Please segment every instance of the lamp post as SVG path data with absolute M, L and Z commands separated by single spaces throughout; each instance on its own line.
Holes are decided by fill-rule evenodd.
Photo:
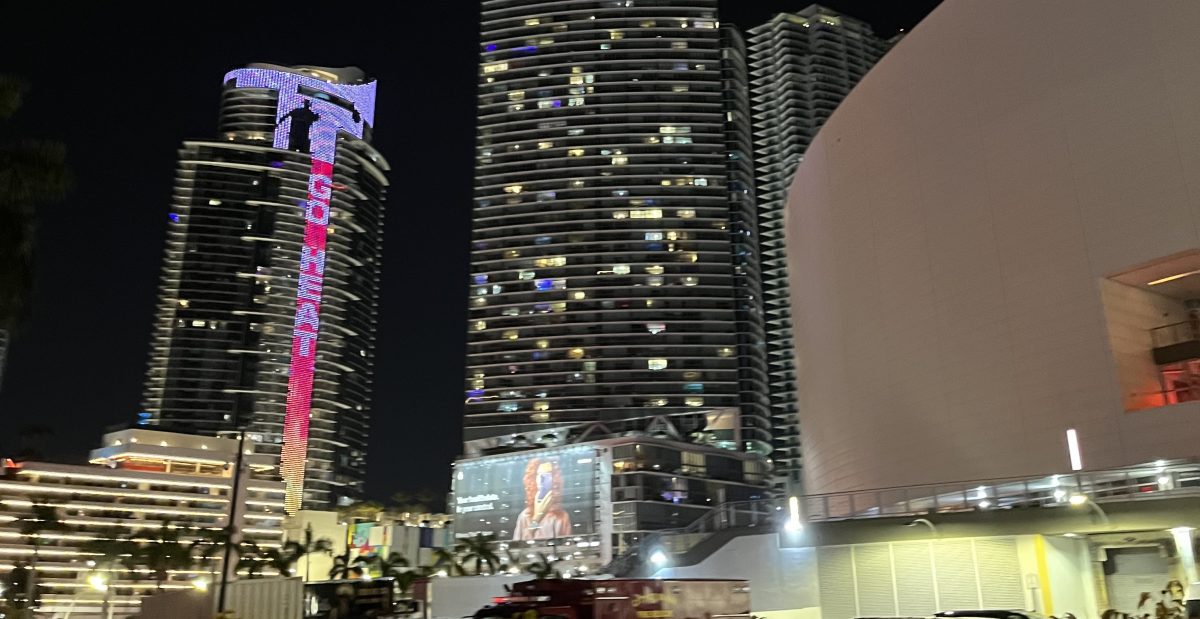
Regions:
M 923 518 L 917 518 L 905 524 L 904 527 L 914 527 L 918 525 L 923 525 L 929 528 L 930 531 L 935 538 L 939 537 L 939 532 L 937 528 L 930 520 Z
M 222 572 L 218 596 L 218 614 L 226 611 L 226 601 L 227 589 L 233 558 L 234 547 L 240 542 L 240 523 L 239 498 L 245 448 L 245 430 L 240 430 L 230 499 L 228 527 L 229 535 L 225 541 L 225 545 L 222 564 Z
M 95 590 L 103 593 L 101 609 L 101 615 L 106 619 L 112 619 L 111 596 L 111 592 L 112 588 L 109 584 L 107 579 L 104 575 L 97 573 L 88 578 L 89 585 Z
M 1110 520 L 1106 512 L 1097 504 L 1087 496 L 1083 494 L 1074 494 L 1070 496 L 1068 501 L 1071 506 L 1087 506 L 1098 515 L 1101 521 L 1106 528 L 1110 526 Z

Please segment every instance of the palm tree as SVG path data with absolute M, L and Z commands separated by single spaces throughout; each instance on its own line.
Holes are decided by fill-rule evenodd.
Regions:
M 539 553 L 537 561 L 529 564 L 525 567 L 525 571 L 532 575 L 537 579 L 562 578 L 561 572 L 554 567 L 557 563 L 562 562 L 557 559 L 551 560 L 545 554 Z
M 196 553 L 203 564 L 208 566 L 210 578 L 215 578 L 215 566 L 214 557 L 220 556 L 223 560 L 223 554 L 226 548 L 232 545 L 236 553 L 238 547 L 232 542 L 234 530 L 232 526 L 219 529 L 205 529 L 200 532 L 197 538 L 191 543 L 189 550 Z
M 70 185 L 65 163 L 66 157 L 65 147 L 59 142 L 29 139 L 9 139 L 0 141 L 0 330 L 12 330 L 28 316 L 33 280 L 35 209 L 37 205 L 62 199 Z M 28 85 L 22 80 L 11 75 L 0 75 L 0 120 L 10 120 L 21 106 Z
M 433 493 L 427 490 L 421 490 L 413 493 L 398 491 L 391 496 L 390 501 L 393 507 L 402 512 L 417 513 L 426 513 L 430 511 L 430 506 L 435 500 Z
M 489 574 L 495 574 L 500 561 L 493 549 L 496 543 L 496 537 L 492 534 L 480 534 L 471 538 L 467 538 L 455 547 L 455 552 L 462 556 L 461 560 L 463 564 L 473 563 L 475 576 L 483 573 L 483 568 L 486 564 Z
M 195 564 L 187 546 L 181 542 L 177 529 L 171 526 L 169 522 L 163 521 L 158 529 L 145 535 L 148 540 L 138 544 L 134 559 L 134 564 L 146 567 L 153 576 L 156 583 L 156 589 L 161 590 L 163 584 L 169 577 L 171 570 L 188 570 Z
M 45 503 L 45 499 L 34 498 L 27 515 L 21 519 L 20 530 L 21 535 L 31 539 L 33 547 L 33 556 L 28 566 L 29 574 L 26 580 L 26 599 L 33 600 L 37 597 L 37 565 L 40 559 L 40 547 L 44 544 L 43 535 L 50 532 L 64 532 L 72 530 L 69 526 L 62 522 L 57 508 Z
M 423 569 L 419 568 L 398 572 L 394 575 L 396 585 L 400 598 L 408 598 L 416 582 L 427 577 Z
M 433 550 L 433 564 L 430 569 L 434 572 L 443 570 L 448 574 L 467 575 L 463 565 L 458 559 L 454 551 L 446 548 L 438 548 Z
M 272 548 L 261 551 L 259 555 L 266 565 L 278 571 L 281 576 L 288 576 L 292 575 L 294 565 L 307 554 L 305 547 L 298 542 L 288 541 L 283 544 L 281 548 Z
M 311 555 L 319 553 L 333 555 L 333 543 L 331 539 L 327 538 L 314 539 L 314 535 L 311 523 L 305 528 L 303 542 L 299 543 L 293 542 L 288 542 L 296 544 L 302 551 L 301 555 L 305 560 L 305 572 L 304 579 L 307 583 L 310 579 Z
M 337 512 L 343 519 L 351 521 L 360 520 L 375 520 L 384 508 L 381 504 L 371 501 L 360 501 L 347 506 L 338 507 Z
M 342 580 L 349 579 L 355 569 L 361 569 L 365 563 L 365 559 L 361 557 L 351 559 L 351 549 L 347 548 L 343 554 L 334 556 L 333 561 L 333 565 L 329 572 L 329 578 L 333 580 Z
M 400 574 L 407 573 L 410 565 L 409 561 L 401 553 L 393 552 L 385 557 L 378 555 L 372 556 L 372 562 L 379 572 L 379 577 L 383 578 L 396 577 Z

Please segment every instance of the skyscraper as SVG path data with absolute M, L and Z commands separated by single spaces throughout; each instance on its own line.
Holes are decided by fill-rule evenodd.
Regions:
M 519 433 L 599 425 L 614 433 L 645 431 L 665 423 L 683 434 L 701 432 L 711 444 L 766 455 L 771 447 L 750 151 L 749 109 L 744 48 L 737 31 L 718 25 L 716 0 L 646 4 L 623 0 L 576 5 L 487 0 L 483 3 L 464 430 L 468 448 L 499 446 Z
M 139 424 L 188 433 L 222 435 L 245 429 L 265 452 L 279 457 L 288 492 L 288 509 L 329 506 L 361 495 L 366 463 L 366 436 L 370 413 L 386 162 L 370 145 L 375 86 L 356 68 L 288 67 L 256 64 L 225 75 L 218 137 L 187 142 L 180 149 L 144 403 Z
M 773 458 L 778 487 L 794 486 L 800 482 L 801 460 L 795 388 L 796 383 L 783 221 L 786 189 L 810 142 L 840 102 L 886 51 L 891 44 L 874 36 L 869 24 L 815 4 L 795 13 L 782 13 L 749 31 L 752 98 L 754 113 L 754 153 L 769 364 L 771 413 L 776 433 Z

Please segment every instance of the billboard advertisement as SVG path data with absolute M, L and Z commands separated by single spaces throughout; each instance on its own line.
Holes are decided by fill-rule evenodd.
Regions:
M 547 540 L 594 533 L 596 504 L 595 489 L 597 458 L 594 448 L 581 446 L 555 449 L 547 449 L 457 462 L 454 475 L 455 517 L 453 526 L 456 536 L 472 536 L 478 534 L 493 534 L 501 541 Z

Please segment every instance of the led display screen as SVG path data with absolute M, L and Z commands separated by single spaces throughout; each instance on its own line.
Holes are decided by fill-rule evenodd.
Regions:
M 457 462 L 454 475 L 454 532 L 459 537 L 493 533 L 499 540 L 548 540 L 594 533 L 595 529 L 597 459 L 593 448 L 583 447 L 535 450 L 518 454 L 488 457 Z

